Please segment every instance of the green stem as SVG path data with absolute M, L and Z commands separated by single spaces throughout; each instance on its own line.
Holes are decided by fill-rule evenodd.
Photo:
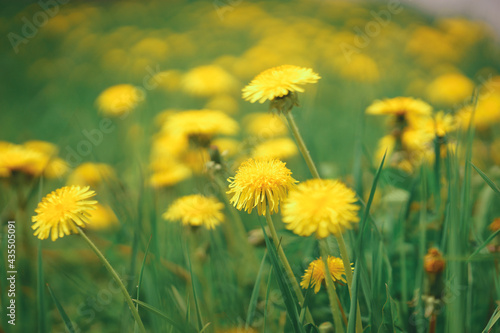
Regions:
M 335 326 L 335 332 L 344 333 L 344 328 L 342 322 L 339 306 L 337 302 L 337 297 L 335 285 L 329 273 L 328 264 L 328 246 L 325 239 L 320 239 L 320 250 L 321 254 L 325 267 L 325 278 L 327 291 L 332 312 Z
M 119 276 L 105 257 L 102 253 L 88 237 L 81 228 L 77 226 L 78 232 L 91 248 L 103 263 L 112 276 L 115 281 L 118 285 L 128 305 L 133 317 L 135 321 L 138 324 L 140 333 L 146 333 L 146 330 L 144 326 L 137 310 L 126 288 L 122 282 Z
M 338 244 L 345 271 L 349 293 L 351 296 L 351 290 L 353 278 L 352 268 L 351 266 L 349 257 L 343 236 L 341 233 L 335 235 Z M 356 332 L 363 332 L 359 304 L 358 304 L 356 308 L 357 313 L 356 318 Z
M 295 138 L 299 149 L 310 171 L 314 178 L 320 179 L 320 176 L 318 172 L 314 162 L 311 157 L 306 145 L 301 135 L 297 125 L 291 112 L 291 110 L 287 110 L 289 111 L 284 112 L 290 126 L 291 131 Z M 346 248 L 345 243 L 341 234 L 336 236 L 344 266 L 346 274 L 349 293 L 351 293 L 351 288 L 353 276 L 348 254 Z M 357 307 L 357 323 L 356 327 L 358 332 L 362 332 L 362 326 L 360 313 L 358 305 Z
M 283 265 L 285 269 L 287 275 L 288 281 L 290 281 L 297 298 L 301 305 L 304 306 L 304 298 L 302 292 L 298 283 L 293 273 L 292 269 L 280 244 L 278 236 L 271 216 L 269 207 L 267 207 L 265 217 L 266 215 L 266 221 L 270 231 L 272 238 L 277 250 L 279 258 Z M 306 318 L 309 323 L 314 323 L 312 316 L 310 313 L 309 309 L 306 309 Z
M 288 121 L 292 133 L 296 140 L 298 148 L 303 156 L 308 167 L 311 173 L 314 178 L 320 178 L 320 176 L 307 148 L 307 147 L 301 135 L 297 125 L 291 112 L 292 111 L 286 111 L 284 113 Z

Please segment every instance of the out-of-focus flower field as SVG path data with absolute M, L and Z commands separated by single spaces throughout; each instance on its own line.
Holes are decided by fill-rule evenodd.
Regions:
M 500 49 L 498 35 L 484 23 L 460 17 L 431 17 L 400 1 L 269 1 L 225 0 L 203 1 L 91 1 L 43 0 L 34 3 L 8 2 L 0 15 L 1 104 L 0 139 L 0 332 L 489 332 L 500 332 L 500 130 Z

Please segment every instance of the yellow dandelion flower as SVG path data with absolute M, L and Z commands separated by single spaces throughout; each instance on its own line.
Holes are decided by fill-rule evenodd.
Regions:
M 32 229 L 35 230 L 34 235 L 41 239 L 47 239 L 50 235 L 53 242 L 60 237 L 73 233 L 77 233 L 77 226 L 84 228 L 89 221 L 90 211 L 94 209 L 98 201 L 88 200 L 95 195 L 94 191 L 89 190 L 89 187 L 71 186 L 67 186 L 58 189 L 45 196 L 34 211 L 38 214 L 32 217 Z
M 475 127 L 479 130 L 484 130 L 488 128 L 493 124 L 500 122 L 500 94 L 496 93 L 480 95 L 478 99 L 474 115 L 473 122 Z M 472 116 L 473 106 L 466 106 L 459 111 L 457 115 L 457 120 L 461 128 L 465 129 L 468 127 Z
M 230 202 L 239 210 L 243 209 L 249 213 L 256 207 L 259 215 L 264 215 L 266 212 L 266 205 L 269 205 L 270 213 L 278 212 L 280 202 L 286 198 L 288 192 L 294 185 L 297 181 L 291 177 L 292 172 L 286 167 L 286 163 L 276 159 L 256 159 L 250 158 L 241 164 L 236 172 L 235 176 L 229 178 L 229 190 L 227 193 L 231 197 Z
M 300 285 L 303 289 L 307 289 L 310 285 L 314 287 L 314 292 L 318 293 L 321 287 L 322 282 L 325 280 L 326 275 L 324 262 L 321 256 L 310 263 L 303 276 Z M 332 256 L 328 256 L 327 261 L 329 270 L 331 277 L 334 282 L 342 281 L 347 284 L 345 276 L 345 270 L 342 259 Z
M 215 198 L 196 194 L 182 197 L 174 201 L 163 215 L 163 218 L 170 221 L 181 221 L 183 225 L 198 226 L 203 226 L 209 229 L 213 229 L 224 220 L 224 216 L 222 212 L 224 205 Z
M 443 105 L 451 106 L 462 102 L 471 96 L 474 89 L 474 83 L 468 78 L 462 74 L 458 73 L 448 73 L 450 74 L 445 74 L 438 77 L 427 86 L 427 96 L 431 102 Z
M 301 236 L 309 236 L 315 232 L 316 238 L 324 238 L 332 234 L 340 234 L 346 229 L 351 229 L 352 224 L 359 222 L 358 212 L 360 207 L 354 203 L 357 203 L 356 193 L 341 182 L 337 180 L 331 180 L 313 179 L 300 184 L 290 192 L 288 198 L 284 201 L 282 209 L 283 221 L 286 225 L 286 228 Z
M 88 229 L 99 231 L 107 230 L 115 228 L 119 225 L 118 219 L 113 211 L 110 207 L 106 205 L 96 204 L 96 209 L 90 212 L 89 213 L 89 218 Z
M 38 140 L 33 140 L 22 143 L 24 144 L 22 145 L 27 148 L 44 154 L 48 156 L 53 156 L 57 155 L 59 150 L 57 146 L 54 144 L 49 142 Z
M 239 127 L 236 121 L 223 112 L 215 110 L 189 110 L 180 112 L 173 115 L 167 119 L 162 128 L 164 132 L 174 135 L 181 135 L 191 137 L 205 138 L 209 141 L 214 135 L 233 135 L 238 131 Z
M 144 98 L 143 92 L 134 86 L 127 84 L 120 84 L 108 88 L 99 95 L 96 101 L 98 108 L 104 115 L 113 117 L 122 116 L 134 110 L 137 106 Z
M 283 160 L 297 155 L 298 153 L 297 147 L 294 141 L 289 138 L 278 138 L 276 139 L 272 139 L 259 144 L 254 148 L 252 153 L 252 157 L 257 158 L 264 158 L 279 159 Z
M 290 65 L 284 65 L 272 68 L 265 71 L 256 76 L 247 86 L 243 88 L 243 98 L 253 103 L 258 101 L 263 104 L 266 100 L 273 100 L 276 98 L 284 97 L 291 92 L 303 92 L 304 90 L 301 86 L 307 83 L 316 83 L 321 77 L 311 69 Z
M 72 171 L 68 177 L 67 185 L 71 185 L 88 186 L 95 187 L 102 183 L 117 178 L 114 170 L 109 164 L 99 163 L 87 162 L 81 164 Z
M 152 150 L 152 156 L 163 156 L 168 155 L 178 157 L 189 148 L 189 142 L 188 137 L 181 135 L 174 135 L 170 133 L 166 132 L 161 132 L 153 137 Z
M 200 66 L 192 69 L 186 73 L 182 79 L 181 84 L 182 90 L 191 95 L 198 96 L 213 96 L 219 94 L 224 94 L 230 92 L 236 86 L 236 81 L 234 77 L 220 66 L 212 65 L 208 65 L 204 66 Z
M 432 124 L 434 128 L 433 129 L 437 137 L 443 137 L 447 134 L 455 130 L 457 126 L 456 122 L 453 116 L 449 114 L 446 114 L 442 111 L 441 111 L 436 114 L 435 113 L 433 124 Z
M 287 134 L 288 130 L 287 126 L 283 120 L 279 115 L 271 113 L 254 113 L 247 116 L 243 119 L 243 123 L 245 127 L 246 132 L 251 135 L 258 138 L 263 138 L 261 139 L 283 136 Z
M 429 104 L 419 99 L 415 99 L 410 97 L 396 97 L 391 99 L 377 100 L 375 101 L 367 108 L 366 113 L 376 115 L 385 115 L 404 116 L 411 115 L 424 116 L 428 116 L 431 114 L 432 108 Z
M 15 172 L 20 172 L 32 176 L 37 177 L 41 175 L 46 167 L 50 157 L 36 150 L 30 149 L 24 146 L 10 143 L 1 144 L 0 151 L 0 168 L 3 172 L 4 176 L 8 177 Z
M 151 164 L 152 173 L 149 180 L 151 187 L 158 188 L 163 187 L 172 186 L 182 181 L 191 177 L 192 173 L 190 168 L 171 157 L 162 157 L 158 158 L 155 158 Z

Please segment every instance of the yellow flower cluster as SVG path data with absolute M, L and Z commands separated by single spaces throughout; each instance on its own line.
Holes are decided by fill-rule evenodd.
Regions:
M 9 177 L 16 173 L 21 173 L 33 177 L 43 176 L 49 178 L 55 178 L 62 177 L 68 171 L 69 167 L 65 161 L 57 156 L 58 152 L 58 148 L 54 145 L 48 142 L 40 141 L 29 141 L 20 145 L 7 142 L 0 142 L 0 177 Z

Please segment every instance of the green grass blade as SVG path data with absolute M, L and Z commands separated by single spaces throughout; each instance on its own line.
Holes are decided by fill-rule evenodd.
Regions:
M 46 285 L 51 296 L 55 304 L 57 309 L 61 316 L 66 327 L 70 333 L 76 333 L 77 331 L 74 327 L 71 321 L 67 315 L 64 309 L 56 297 L 49 285 L 50 284 L 46 284 Z
M 266 332 L 266 327 L 268 312 L 267 310 L 268 308 L 269 295 L 271 287 L 272 275 L 273 271 L 273 267 L 271 266 L 269 273 L 266 293 L 265 300 L 264 317 L 263 328 L 262 332 Z
M 276 271 L 276 276 L 279 287 L 281 291 L 284 303 L 287 310 L 287 314 L 289 318 L 293 328 L 294 332 L 299 333 L 304 333 L 303 327 L 300 323 L 299 315 L 292 292 L 287 282 L 287 278 L 284 272 L 277 254 L 277 250 L 268 237 L 264 227 L 261 222 L 261 226 L 263 231 L 267 249 L 272 264 Z
M 252 322 L 254 317 L 257 304 L 260 287 L 262 277 L 265 265 L 265 263 L 267 256 L 267 252 L 265 252 L 262 259 L 256 279 L 253 291 L 250 299 L 250 303 L 248 309 L 245 327 L 248 330 Z
M 191 327 L 186 327 L 179 324 L 168 316 L 156 308 L 144 302 L 134 299 L 133 300 L 134 302 L 144 308 L 157 315 L 162 318 L 175 328 L 181 332 L 194 332 L 198 331 L 195 328 Z
M 44 277 L 42 255 L 42 241 L 38 239 L 38 244 L 37 267 L 37 304 L 38 322 L 39 332 L 42 333 L 47 332 L 47 314 L 45 301 L 44 286 Z
M 493 327 L 500 318 L 500 307 L 497 307 L 494 312 L 485 328 L 482 332 L 483 333 L 487 333 L 491 332 Z
M 140 289 L 142 284 L 143 276 L 146 260 L 148 255 L 151 242 L 152 236 L 151 236 L 146 248 L 144 255 L 144 256 L 141 267 L 137 285 L 137 300 L 141 299 L 140 298 Z M 138 332 L 138 326 L 136 322 L 134 325 L 134 332 Z M 136 306 L 137 310 L 138 308 L 138 303 Z
M 201 313 L 198 301 L 195 284 L 191 261 L 189 254 L 187 254 L 188 265 L 191 278 L 191 285 L 193 293 L 193 297 L 195 305 L 196 315 L 197 313 L 197 318 L 198 330 L 201 330 L 204 326 L 201 317 Z
M 490 187 L 496 194 L 500 195 L 500 189 L 486 174 L 471 162 L 470 163 L 472 166 L 479 174 L 483 179 Z
M 491 234 L 469 257 L 467 261 L 470 262 L 474 256 L 476 256 L 483 248 L 487 246 L 489 242 L 495 238 L 499 233 L 500 235 L 500 229 Z
M 357 268 L 359 264 L 359 259 L 357 259 L 355 265 L 355 269 L 353 278 L 353 282 L 351 288 L 351 300 L 349 313 L 347 329 L 347 333 L 356 333 L 356 328 L 357 303 L 357 296 L 358 292 L 359 280 L 360 269 Z

